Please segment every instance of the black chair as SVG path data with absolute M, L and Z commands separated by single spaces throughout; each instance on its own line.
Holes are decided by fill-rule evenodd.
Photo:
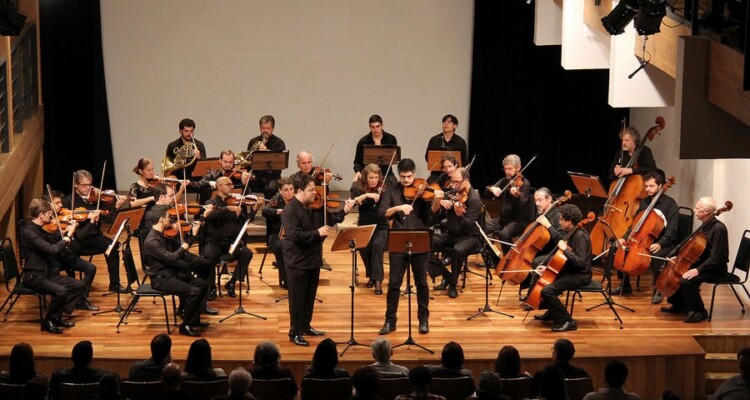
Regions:
M 165 387 L 163 382 L 159 380 L 157 381 L 141 381 L 123 380 L 120 384 L 120 398 L 124 400 L 147 400 L 165 393 Z
M 468 376 L 459 377 L 443 378 L 433 377 L 428 388 L 430 393 L 442 396 L 449 400 L 463 400 L 475 392 L 475 387 L 473 378 Z
M 301 387 L 301 400 L 315 400 L 319 399 L 336 400 L 344 400 L 352 398 L 352 382 L 351 378 L 347 377 L 327 379 L 311 378 L 307 377 L 302 380 Z
M 99 390 L 99 382 L 89 383 L 79 383 L 61 382 L 58 386 L 58 400 L 71 400 L 92 399 L 98 396 Z
M 227 395 L 229 386 L 227 378 L 223 378 L 221 379 L 206 381 L 183 381 L 180 387 L 180 391 L 189 397 L 196 400 L 210 399 L 216 396 L 223 395 Z
M 166 298 L 169 294 L 152 288 L 150 284 L 145 283 L 145 279 L 140 281 L 138 275 L 132 256 L 129 257 L 123 254 L 123 258 L 128 282 L 126 290 L 133 297 L 123 313 L 116 327 L 116 332 L 120 333 L 120 326 L 129 316 L 134 310 L 139 300 L 143 297 L 152 298 L 154 299 L 158 298 L 162 300 L 164 309 L 165 321 L 168 334 L 171 334 L 171 330 Z M 171 294 L 172 300 L 173 311 L 175 326 L 177 323 L 175 296 Z M 144 264 L 143 269 L 148 275 L 148 266 Z M 132 286 L 135 283 L 139 284 L 135 290 Z M 127 248 L 123 251 L 130 251 Z
M 568 398 L 568 400 L 582 400 L 585 395 L 590 392 L 594 391 L 591 377 L 585 377 L 581 378 L 565 378 L 565 386 Z
M 228 269 L 228 264 L 237 258 L 227 253 L 221 254 L 217 263 L 214 267 L 216 271 L 216 279 L 215 283 L 218 297 L 223 297 L 221 280 L 223 275 L 232 273 Z M 200 256 L 205 258 L 203 253 L 203 249 L 205 244 L 205 226 L 201 226 L 199 234 L 198 247 Z M 247 283 L 246 287 L 249 288 L 249 273 L 246 275 Z
M 375 395 L 384 399 L 385 400 L 392 400 L 399 395 L 403 394 L 407 394 L 411 392 L 411 385 L 408 376 L 398 376 L 378 375 L 378 384 L 375 391 Z
M 482 278 L 486 278 L 486 273 L 481 273 L 475 272 L 470 270 L 468 266 L 468 261 L 469 257 L 477 254 L 481 255 L 483 262 L 485 267 L 488 267 L 490 260 L 485 252 L 483 252 L 484 248 L 484 242 L 482 242 L 480 237 L 480 242 L 477 248 L 471 250 L 463 261 L 461 270 L 462 280 L 462 289 L 465 289 L 467 276 L 467 273 L 471 273 L 478 276 Z M 484 225 L 486 210 L 484 203 L 481 207 L 479 222 L 483 230 L 485 223 Z M 490 281 L 493 279 L 492 274 L 489 274 Z
M 253 378 L 249 391 L 252 395 L 258 399 L 293 400 L 297 395 L 287 396 L 288 389 L 292 382 L 291 378 L 265 379 L 259 379 Z
M 500 378 L 503 393 L 513 399 L 526 399 L 532 397 L 532 378 L 527 376 L 522 377 L 512 378 Z
M 711 321 L 713 313 L 716 291 L 719 286 L 727 285 L 731 288 L 741 307 L 741 312 L 745 314 L 745 306 L 734 285 L 739 285 L 750 299 L 750 293 L 745 285 L 748 280 L 750 265 L 750 236 L 748 236 L 749 230 L 745 230 L 740 241 L 732 269 L 724 278 L 718 280 L 714 280 L 706 283 L 714 284 L 708 317 L 708 321 Z M 740 270 L 745 275 L 743 280 L 735 273 Z
M 22 280 L 23 273 L 19 271 L 13 244 L 10 238 L 3 238 L 0 250 L 2 253 L 3 269 L 6 289 L 9 294 L 0 308 L 0 312 L 10 302 L 9 306 L 4 315 L 3 321 L 7 321 L 7 316 L 13 308 L 18 300 L 22 296 L 36 296 L 39 303 L 39 311 L 40 329 L 42 329 L 41 324 L 46 303 L 45 296 L 34 291 L 24 286 Z M 15 282 L 11 288 L 10 282 L 15 279 Z
M 0 384 L 0 398 L 5 399 L 25 399 L 25 384 L 20 384 L 8 383 L 4 382 Z

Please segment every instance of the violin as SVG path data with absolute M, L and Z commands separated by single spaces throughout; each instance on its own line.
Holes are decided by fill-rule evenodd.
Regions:
M 171 239 L 175 237 L 179 234 L 185 235 L 189 233 L 192 228 L 192 224 L 184 221 L 180 221 L 179 231 L 178 231 L 176 222 L 172 224 L 169 228 L 164 229 L 163 236 L 169 239 Z
M 81 196 L 83 200 L 89 204 L 93 204 L 97 202 L 101 197 L 101 202 L 108 204 L 112 204 L 116 202 L 118 198 L 118 196 L 114 190 L 100 190 L 96 187 L 92 187 L 87 196 Z
M 174 187 L 177 184 L 181 181 L 175 177 L 177 176 L 172 175 L 164 177 L 160 177 L 160 176 L 155 174 L 153 177 L 145 180 L 148 186 L 153 188 L 161 184 L 168 184 Z M 103 196 L 102 201 L 106 202 Z
M 83 207 L 79 207 L 72 211 L 66 208 L 62 208 L 58 214 L 59 218 L 65 218 L 69 219 L 72 216 L 73 219 L 77 221 L 83 221 L 88 219 L 90 213 L 97 211 L 95 210 L 89 210 Z M 109 215 L 109 210 L 99 210 L 101 215 Z
M 444 190 L 438 183 L 427 184 L 425 179 L 421 178 L 415 178 L 411 186 L 405 187 L 402 190 L 403 195 L 407 201 L 414 201 L 418 198 L 421 198 L 426 201 L 430 201 L 434 198 L 434 194 L 435 190 Z
M 315 187 L 316 193 L 314 200 L 307 207 L 313 210 L 320 210 L 323 206 L 323 199 L 324 187 L 320 185 Z M 328 209 L 338 209 L 345 200 L 335 193 L 330 193 L 325 199 L 326 204 Z
M 244 197 L 240 194 L 235 193 L 231 193 L 225 200 L 226 204 L 229 206 L 235 206 L 240 205 L 250 206 L 254 205 L 259 201 L 264 200 L 258 196 L 249 194 L 244 196 Z
M 344 178 L 339 174 L 332 174 L 331 170 L 327 168 L 322 168 L 317 166 L 312 168 L 314 172 L 312 176 L 316 182 L 322 182 L 326 174 L 330 174 L 333 180 L 340 181 Z
M 68 227 L 69 221 L 69 217 L 57 216 L 59 217 L 46 224 L 42 226 L 44 230 L 49 233 L 53 233 L 61 231 L 65 231 Z
M 177 214 L 184 215 L 187 209 L 187 214 L 192 215 L 199 215 L 205 207 L 201 205 L 195 204 L 187 204 L 189 205 L 181 204 L 177 204 L 176 207 L 170 207 L 167 211 L 169 216 L 176 216 Z
M 702 230 L 705 221 L 700 227 L 683 241 L 670 255 L 677 254 L 664 269 L 659 276 L 654 287 L 665 297 L 673 296 L 679 288 L 682 277 L 699 258 L 704 252 L 708 242 L 708 238 Z M 733 207 L 732 201 L 726 201 L 725 206 L 716 210 L 713 216 L 717 216 L 724 212 L 730 211 Z

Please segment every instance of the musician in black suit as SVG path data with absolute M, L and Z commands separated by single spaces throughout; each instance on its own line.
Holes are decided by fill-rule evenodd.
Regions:
M 626 167 L 633 156 L 642 139 L 637 129 L 633 127 L 627 127 L 620 132 L 621 148 L 614 156 L 610 168 L 609 179 L 613 181 L 619 178 L 634 174 L 638 174 L 643 175 L 649 172 L 655 172 L 657 169 L 653 154 L 650 148 L 644 145 L 640 154 L 631 167 Z
M 291 178 L 283 177 L 278 180 L 279 192 L 267 202 L 263 209 L 262 214 L 266 221 L 269 246 L 275 257 L 278 270 L 279 280 L 279 286 L 286 289 L 287 285 L 286 269 L 284 264 L 282 247 L 279 235 L 281 228 L 281 217 L 284 207 L 294 198 L 295 194 L 293 183 Z
M 185 118 L 180 121 L 178 125 L 180 137 L 168 144 L 165 153 L 166 157 L 169 161 L 174 162 L 176 157 L 180 158 L 179 162 L 184 162 L 191 163 L 187 167 L 177 169 L 180 178 L 184 175 L 188 180 L 197 181 L 192 176 L 197 160 L 207 158 L 207 152 L 203 142 L 194 138 L 196 123 L 191 119 Z M 194 181 L 188 185 L 187 190 L 190 193 L 196 193 L 201 194 L 201 189 Z M 199 203 L 203 204 L 209 199 L 204 196 L 199 196 Z M 184 172 L 178 170 L 184 168 Z
M 486 188 L 485 193 L 487 197 L 499 198 L 501 206 L 500 216 L 487 222 L 485 230 L 487 234 L 496 235 L 498 239 L 506 243 L 511 243 L 514 237 L 520 236 L 525 228 L 534 218 L 534 205 L 531 194 L 531 186 L 527 178 L 517 178 L 521 170 L 521 158 L 513 153 L 503 158 L 504 177 L 494 185 Z M 502 244 L 503 252 L 507 253 L 510 248 L 510 244 Z M 516 178 L 521 186 L 515 182 Z M 507 190 L 501 190 L 507 186 Z
M 278 152 L 286 150 L 285 142 L 273 133 L 275 128 L 275 120 L 273 116 L 269 115 L 265 115 L 260 118 L 259 123 L 260 135 L 253 138 L 248 142 L 247 150 L 252 152 L 259 151 L 274 151 Z M 250 182 L 250 187 L 252 191 L 262 191 L 267 198 L 272 197 L 277 191 L 277 181 L 281 176 L 281 170 L 271 170 L 269 171 L 260 171 L 256 172 L 256 179 Z
M 455 133 L 458 125 L 458 120 L 454 115 L 448 114 L 442 118 L 442 132 L 436 135 L 432 136 L 428 142 L 427 149 L 425 155 L 425 160 L 427 160 L 427 151 L 436 149 L 443 150 L 454 150 L 460 152 L 462 165 L 466 165 L 468 157 L 468 150 L 466 141 Z M 428 179 L 429 182 L 433 182 L 441 175 L 441 171 L 433 171 Z M 433 166 L 429 166 L 431 170 Z

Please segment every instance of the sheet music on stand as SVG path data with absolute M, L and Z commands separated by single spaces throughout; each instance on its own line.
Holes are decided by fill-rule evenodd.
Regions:
M 442 167 L 441 160 L 443 156 L 450 155 L 456 158 L 459 167 L 464 166 L 464 160 L 462 160 L 461 151 L 459 150 L 448 149 L 438 148 L 427 148 L 427 167 L 429 171 L 442 171 Z
M 599 178 L 599 176 L 576 172 L 569 171 L 567 172 L 580 194 L 586 195 L 587 197 L 591 196 L 603 198 L 609 198 L 608 191 L 604 187 Z
M 200 159 L 196 160 L 194 168 L 191 175 L 191 178 L 200 178 L 204 176 L 209 170 L 221 170 L 221 166 L 219 158 L 214 157 L 210 158 Z

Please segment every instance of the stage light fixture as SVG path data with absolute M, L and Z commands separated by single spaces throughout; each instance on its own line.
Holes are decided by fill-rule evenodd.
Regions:
M 651 35 L 660 32 L 660 27 L 663 17 L 666 16 L 666 0 L 641 0 L 640 12 L 635 18 L 635 28 L 639 35 Z
M 601 19 L 604 28 L 612 35 L 617 35 L 623 33 L 626 26 L 635 18 L 639 11 L 639 0 L 621 0 L 620 2 L 608 15 Z

